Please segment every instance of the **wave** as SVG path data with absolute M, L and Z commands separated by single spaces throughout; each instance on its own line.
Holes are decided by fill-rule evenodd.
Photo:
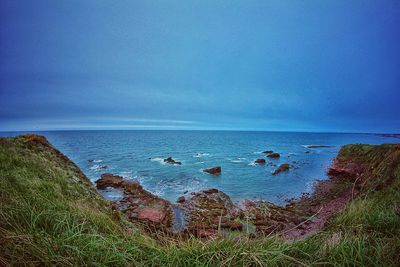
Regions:
M 247 161 L 247 158 L 233 158 L 235 159 L 228 158 L 229 161 L 233 163 L 242 163 Z
M 208 153 L 204 153 L 198 152 L 200 153 L 195 153 L 197 154 L 193 155 L 193 157 L 198 158 L 205 157 L 206 156 L 210 156 L 210 154 Z
M 303 147 L 308 148 L 331 148 L 335 146 L 330 145 L 302 145 Z
M 89 159 L 88 162 L 91 163 L 101 163 L 102 161 L 103 160 L 99 160 Z
M 159 162 L 161 164 L 166 165 L 166 161 L 165 163 L 163 158 L 156 157 L 154 158 L 150 158 L 151 161 L 155 162 Z
M 184 179 L 175 179 L 171 178 L 167 179 L 163 179 L 157 182 L 157 184 L 151 189 L 148 190 L 159 196 L 164 196 L 166 193 L 166 191 L 182 192 L 180 193 L 185 194 L 190 194 L 191 192 L 195 192 L 199 191 L 204 188 L 206 184 L 203 180 L 199 179 L 196 177 L 188 177 Z
M 95 171 L 99 171 L 107 169 L 109 167 L 106 165 L 95 165 L 91 167 L 90 166 L 90 170 Z

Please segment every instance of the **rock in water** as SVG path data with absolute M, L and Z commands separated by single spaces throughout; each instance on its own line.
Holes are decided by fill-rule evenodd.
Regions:
M 163 161 L 170 164 L 174 164 L 181 165 L 181 162 L 177 161 L 176 161 L 171 157 L 167 157 L 169 158 L 165 158 Z
M 185 198 L 184 196 L 180 196 L 177 200 L 177 203 L 184 203 L 186 199 Z
M 215 175 L 219 175 L 221 172 L 221 167 L 219 166 L 214 167 L 209 169 L 205 169 L 202 171 Z
M 265 150 L 267 151 L 263 151 L 262 153 L 267 154 L 271 154 L 274 152 L 271 150 Z
M 290 168 L 289 164 L 281 164 L 273 173 L 273 175 L 276 175 L 282 172 L 287 171 L 290 169 Z
M 96 181 L 95 181 L 97 189 L 104 189 L 108 187 L 119 188 L 122 186 L 123 181 L 123 177 L 117 175 L 113 175 L 109 173 L 106 173 L 101 175 L 101 178 Z
M 280 156 L 280 154 L 278 153 L 272 153 L 268 155 L 267 156 L 267 157 L 274 158 L 279 158 Z
M 265 164 L 266 163 L 265 159 L 256 159 L 255 162 L 257 164 Z

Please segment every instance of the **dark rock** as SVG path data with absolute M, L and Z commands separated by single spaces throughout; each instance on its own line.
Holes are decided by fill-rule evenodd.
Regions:
M 106 174 L 102 174 L 100 179 L 99 179 L 95 182 L 98 189 L 104 189 L 108 187 L 119 188 L 122 186 L 123 181 L 123 177 L 117 175 L 113 175 L 109 173 L 104 173 Z
M 219 166 L 214 167 L 209 169 L 205 169 L 202 171 L 209 173 L 209 174 L 218 175 L 221 173 L 221 167 Z
M 167 157 L 169 158 L 165 158 L 163 161 L 170 164 L 174 164 L 181 165 L 181 162 L 177 161 L 176 162 L 173 158 L 172 160 L 172 157 Z
M 280 154 L 278 153 L 272 153 L 268 155 L 267 156 L 267 157 L 274 158 L 279 158 L 280 156 Z
M 274 152 L 271 150 L 265 150 L 267 151 L 263 151 L 262 153 L 267 154 L 271 154 Z
M 289 164 L 281 164 L 273 173 L 273 175 L 276 175 L 282 172 L 287 171 L 290 169 L 290 168 Z
M 257 164 L 265 164 L 266 163 L 265 159 L 256 159 L 255 162 Z
M 177 200 L 177 203 L 184 203 L 186 199 L 185 198 L 184 196 L 180 196 Z

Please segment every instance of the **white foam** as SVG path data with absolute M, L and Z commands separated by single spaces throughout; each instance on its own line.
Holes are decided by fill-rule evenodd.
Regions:
M 247 161 L 247 158 L 236 158 L 234 159 L 228 158 L 229 161 L 233 163 L 242 163 Z
M 159 158 L 158 157 L 154 158 L 149 159 L 154 162 L 159 162 L 161 164 L 165 165 L 166 163 L 163 158 Z
M 197 154 L 193 155 L 193 157 L 198 158 L 205 157 L 206 156 L 210 156 L 210 154 L 208 153 L 204 153 L 198 152 L 200 153 L 195 153 Z
M 152 188 L 149 188 L 149 191 L 159 196 L 164 196 L 166 193 L 166 191 L 184 192 L 187 191 L 189 192 L 187 193 L 194 192 L 201 190 L 205 186 L 205 182 L 197 178 L 193 177 L 189 178 L 180 180 L 168 179 L 158 181 L 156 185 Z
M 106 165 L 95 165 L 91 167 L 90 166 L 90 170 L 95 171 L 100 171 L 108 168 L 107 167 Z

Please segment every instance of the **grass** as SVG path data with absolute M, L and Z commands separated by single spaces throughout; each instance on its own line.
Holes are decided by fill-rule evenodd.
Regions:
M 155 240 L 144 233 L 139 226 L 126 221 L 123 215 L 119 216 L 112 212 L 109 203 L 100 197 L 79 171 L 76 166 L 45 144 L 33 144 L 22 137 L 13 139 L 0 139 L 0 265 L 31 266 L 37 265 L 82 266 L 317 266 L 400 266 L 400 173 L 398 168 L 389 174 L 395 176 L 394 183 L 380 191 L 369 191 L 356 198 L 319 233 L 304 240 L 292 242 L 283 240 L 275 236 L 260 239 L 234 238 L 206 240 L 192 239 L 179 241 L 166 236 L 159 236 Z M 358 149 L 369 155 L 376 150 L 366 147 Z M 375 173 L 377 179 L 385 174 L 388 168 L 381 168 L 382 173 Z

